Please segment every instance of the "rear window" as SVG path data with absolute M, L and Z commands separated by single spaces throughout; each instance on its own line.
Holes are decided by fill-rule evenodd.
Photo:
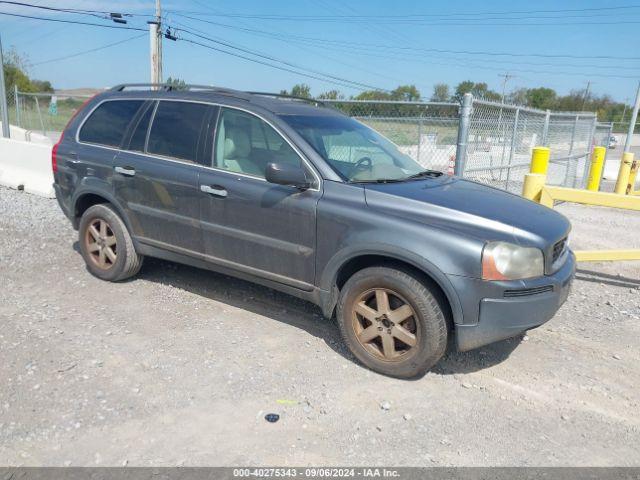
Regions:
M 147 150 L 148 153 L 161 155 L 195 162 L 197 161 L 198 143 L 202 127 L 209 107 L 205 104 L 169 101 L 161 101 L 156 111 L 149 135 Z
M 126 129 L 138 110 L 144 102 L 135 100 L 114 100 L 105 102 L 98 106 L 84 123 L 79 133 L 79 140 L 83 142 L 113 147 L 119 147 L 121 143 Z

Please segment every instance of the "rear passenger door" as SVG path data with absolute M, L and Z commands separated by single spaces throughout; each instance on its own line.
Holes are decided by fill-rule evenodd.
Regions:
M 96 106 L 80 126 L 77 136 L 78 144 L 67 152 L 63 172 L 59 177 L 59 184 L 63 192 L 69 192 L 78 187 L 77 182 L 81 180 L 85 183 L 111 192 L 113 172 L 113 162 L 121 147 L 129 126 L 145 102 L 141 100 L 113 100 L 104 101 Z
M 221 107 L 215 134 L 211 131 L 207 142 L 213 149 L 212 169 L 203 169 L 200 175 L 200 197 L 203 243 L 205 254 L 229 267 L 304 290 L 310 290 L 314 281 L 316 245 L 316 206 L 321 195 L 319 179 L 291 144 L 267 122 L 250 113 L 236 109 Z M 292 164 L 306 168 L 312 188 L 302 191 L 292 187 L 272 184 L 265 181 L 265 169 L 268 162 Z
M 203 146 L 201 139 L 216 108 L 207 104 L 182 101 L 159 100 L 149 103 L 136 117 L 124 150 L 117 155 L 114 162 L 114 186 L 116 197 L 124 207 L 131 221 L 134 236 L 142 243 L 182 253 L 202 253 L 202 246 L 199 225 L 200 220 L 198 175 L 203 156 Z

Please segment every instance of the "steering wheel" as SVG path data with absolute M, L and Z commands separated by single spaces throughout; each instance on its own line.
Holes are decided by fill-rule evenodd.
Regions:
M 349 176 L 352 177 L 360 170 L 369 169 L 367 170 L 371 171 L 373 166 L 371 157 L 362 157 L 356 162 L 349 172 Z

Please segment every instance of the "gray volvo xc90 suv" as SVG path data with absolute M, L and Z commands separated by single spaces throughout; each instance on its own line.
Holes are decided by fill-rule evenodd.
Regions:
M 468 350 L 522 333 L 549 320 L 566 299 L 575 268 L 575 257 L 566 244 L 571 224 L 557 212 L 500 190 L 423 168 L 374 130 L 332 109 L 298 99 L 208 87 L 176 91 L 168 86 L 120 85 L 91 99 L 70 122 L 51 156 L 58 202 L 79 233 L 81 251 L 90 272 L 103 280 L 118 281 L 137 274 L 146 255 L 222 272 L 274 288 L 318 304 L 328 318 L 335 314 L 343 339 L 360 362 L 380 373 L 403 378 L 421 376 L 441 358 L 452 334 L 459 350 Z

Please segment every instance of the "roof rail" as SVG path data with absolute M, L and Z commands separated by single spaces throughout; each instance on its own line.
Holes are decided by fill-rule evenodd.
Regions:
M 119 84 L 109 89 L 111 91 L 116 91 L 120 92 L 126 90 L 127 88 L 142 87 L 146 87 L 150 89 L 156 87 L 160 87 L 157 89 L 167 90 L 171 90 L 172 86 L 168 84 L 148 83 L 126 83 L 124 84 Z
M 319 105 L 326 106 L 325 102 L 322 100 L 285 94 L 279 93 L 259 92 L 249 91 L 245 93 L 253 95 L 281 98 L 296 100 L 314 104 Z
M 242 92 L 209 85 L 202 85 L 192 84 L 178 85 L 163 83 L 126 83 L 114 86 L 109 90 L 122 92 L 128 88 L 146 88 L 151 89 L 156 88 L 163 91 L 196 90 L 209 90 L 221 92 L 236 93 L 244 93 Z
M 244 91 L 236 90 L 208 85 L 200 85 L 192 84 L 178 85 L 162 83 L 126 83 L 117 85 L 108 90 L 120 92 L 130 88 L 141 88 L 152 89 L 156 88 L 157 90 L 166 92 L 173 91 L 185 91 L 204 90 L 214 92 L 219 94 L 232 96 L 246 100 L 250 100 L 250 95 L 289 99 L 314 104 L 313 105 L 333 108 L 322 100 L 279 93 Z

